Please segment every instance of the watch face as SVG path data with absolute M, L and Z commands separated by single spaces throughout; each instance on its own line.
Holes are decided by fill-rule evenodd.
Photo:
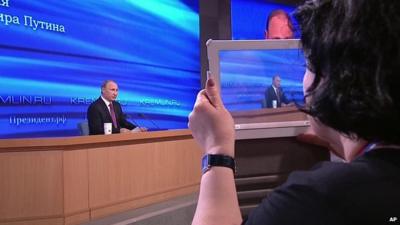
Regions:
M 222 167 L 226 167 L 231 168 L 235 173 L 236 168 L 235 166 L 235 162 L 233 158 L 229 156 L 225 155 L 212 155 L 206 154 L 208 155 L 204 155 L 202 159 L 202 172 L 203 174 L 208 171 L 211 167 L 216 166 Z
M 204 155 L 202 158 L 202 173 L 205 173 L 209 168 L 209 163 L 208 165 L 209 159 L 209 155 Z

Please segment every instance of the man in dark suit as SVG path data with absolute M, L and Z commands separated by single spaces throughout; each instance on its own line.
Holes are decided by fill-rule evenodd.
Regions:
M 294 104 L 288 100 L 286 96 L 281 87 L 281 79 L 279 75 L 274 75 L 272 78 L 272 86 L 268 87 L 265 93 L 265 100 L 266 108 L 276 108 L 274 107 L 273 106 L 273 101 L 276 101 L 276 107 L 292 106 Z
M 104 123 L 112 123 L 112 133 L 118 133 L 129 132 L 137 127 L 135 125 L 126 120 L 120 104 L 116 101 L 115 101 L 118 95 L 118 85 L 113 80 L 107 80 L 102 83 L 101 89 L 101 96 L 89 106 L 87 113 L 88 122 L 89 126 L 89 134 L 92 135 L 100 134 L 104 134 Z

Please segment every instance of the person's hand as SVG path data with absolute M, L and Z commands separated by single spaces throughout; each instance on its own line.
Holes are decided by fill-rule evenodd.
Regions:
M 195 140 L 196 140 L 203 149 L 206 154 L 222 154 L 234 157 L 234 145 L 235 135 L 233 118 L 223 105 L 220 94 L 214 80 L 208 79 L 206 83 L 206 88 L 198 93 L 196 101 L 193 110 L 189 116 L 189 127 Z
M 130 132 L 130 130 L 125 128 L 120 128 L 120 133 L 125 133 Z
M 295 103 L 293 102 L 291 102 L 286 105 L 289 107 L 295 106 Z
M 147 128 L 145 127 L 135 127 L 134 129 L 130 130 L 130 132 L 135 133 L 142 132 L 146 132 L 147 130 Z
M 291 102 L 287 104 L 283 103 L 281 103 L 281 107 L 290 107 L 295 106 L 295 103 L 293 102 Z

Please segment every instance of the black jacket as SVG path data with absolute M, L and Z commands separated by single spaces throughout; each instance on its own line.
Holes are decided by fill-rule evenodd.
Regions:
M 271 86 L 269 86 L 265 92 L 265 98 L 266 108 L 272 108 L 272 101 L 275 100 L 277 101 L 277 107 L 281 107 L 282 102 L 286 104 L 290 103 L 289 102 L 289 101 L 286 97 L 282 89 L 283 88 L 277 88 L 279 89 L 280 97 L 280 101 L 279 101 L 274 89 L 271 84 Z
M 309 171 L 301 171 L 293 172 L 285 183 L 276 189 L 254 210 L 243 224 L 250 225 L 266 224 L 275 225 L 315 225 L 342 225 L 369 224 L 373 225 L 388 224 L 399 224 L 400 214 L 400 151 L 396 149 L 377 149 L 363 155 L 350 163 L 323 162 Z

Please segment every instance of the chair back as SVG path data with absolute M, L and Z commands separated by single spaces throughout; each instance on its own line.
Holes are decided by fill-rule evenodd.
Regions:
M 88 121 L 84 120 L 86 121 L 79 122 L 78 125 L 77 125 L 81 136 L 85 136 L 89 135 L 89 128 Z

